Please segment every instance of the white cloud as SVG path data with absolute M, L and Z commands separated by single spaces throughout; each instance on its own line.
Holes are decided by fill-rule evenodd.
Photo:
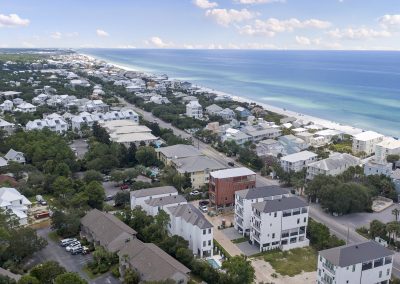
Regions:
M 243 4 L 264 4 L 278 2 L 282 2 L 282 3 L 286 1 L 284 0 L 236 0 L 236 2 Z
M 137 46 L 129 45 L 120 45 L 115 48 L 124 49 L 135 49 L 136 47 Z
M 400 28 L 400 14 L 394 15 L 388 15 L 388 14 L 378 19 L 378 21 L 383 28 L 388 29 L 393 29 Z
M 56 39 L 61 39 L 62 37 L 62 33 L 60 32 L 53 32 L 50 36 L 51 38 Z
M 271 37 L 277 33 L 291 31 L 295 29 L 306 28 L 325 29 L 331 26 L 331 22 L 314 19 L 310 19 L 302 21 L 296 18 L 292 18 L 287 20 L 281 20 L 274 18 L 270 18 L 264 21 L 258 19 L 251 25 L 247 25 L 239 28 L 239 32 L 242 34 L 251 35 L 263 35 Z
M 164 48 L 173 46 L 173 44 L 171 43 L 167 43 L 163 41 L 160 37 L 154 36 L 155 37 L 151 37 L 149 41 L 146 41 L 146 44 L 149 44 L 154 46 L 158 48 Z
M 36 46 L 34 44 L 30 42 L 24 41 L 23 43 L 22 41 L 22 46 L 28 48 L 33 48 Z
M 390 31 L 384 30 L 376 30 L 364 27 L 360 27 L 362 28 L 353 28 L 337 29 L 329 31 L 328 34 L 332 37 L 338 39 L 350 39 L 354 40 L 361 39 L 370 39 L 375 38 L 390 37 L 391 35 Z
M 69 32 L 71 33 L 67 33 L 66 36 L 69 37 L 78 37 L 79 35 L 79 33 L 77 32 Z
M 103 30 L 99 29 L 97 29 L 96 32 L 97 36 L 102 37 L 108 37 L 109 35 L 109 33 Z
M 195 48 L 194 45 L 190 44 L 185 44 L 182 46 L 186 49 L 194 49 Z
M 28 19 L 22 19 L 16 14 L 10 14 L 8 15 L 0 14 L 0 27 L 12 27 L 23 26 L 27 26 L 30 24 L 30 20 Z
M 206 16 L 209 17 L 213 18 L 217 23 L 223 26 L 229 26 L 231 23 L 240 22 L 254 18 L 257 14 L 245 9 L 238 10 L 232 9 L 212 9 L 206 11 Z
M 223 46 L 220 44 L 213 44 L 215 43 L 211 44 L 208 46 L 208 49 L 223 49 Z
M 296 36 L 295 38 L 297 43 L 301 45 L 309 45 L 311 44 L 311 40 L 307 37 L 301 36 Z
M 314 48 L 333 49 L 339 49 L 343 47 L 338 43 L 336 42 L 328 42 L 330 43 L 322 42 L 324 41 L 320 38 L 317 38 L 313 39 L 303 36 L 296 36 L 295 39 L 297 44 L 301 46 L 306 46 L 309 48 Z
M 214 2 L 210 2 L 209 0 L 194 0 L 193 3 L 198 7 L 202 9 L 207 9 L 214 8 L 218 6 L 218 3 Z

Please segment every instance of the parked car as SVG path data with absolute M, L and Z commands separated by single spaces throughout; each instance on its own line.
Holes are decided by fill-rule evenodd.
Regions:
M 82 246 L 75 246 L 77 247 L 73 247 L 70 252 L 71 252 L 72 255 L 76 255 L 82 253 L 83 251 L 83 250 Z
M 107 175 L 103 177 L 103 181 L 106 182 L 110 181 L 111 180 L 111 176 Z
M 191 192 L 190 191 L 190 195 L 195 196 L 200 194 L 200 192 L 196 190 L 195 190 Z
M 207 213 L 208 211 L 208 207 L 204 205 L 205 206 L 199 206 L 199 208 L 203 213 Z
M 209 203 L 210 202 L 206 200 L 202 200 L 200 201 L 199 202 L 199 206 L 207 206 Z
M 114 195 L 108 195 L 105 197 L 105 201 L 110 201 L 114 199 Z
M 90 253 L 90 251 L 88 247 L 84 246 L 82 248 L 82 254 L 85 255 Z
M 77 246 L 81 246 L 81 243 L 78 241 L 76 241 L 71 243 L 66 247 L 66 251 L 69 251 L 67 252 L 71 251 L 72 248 Z
M 78 240 L 75 238 L 67 238 L 62 240 L 61 239 L 60 244 L 63 248 L 64 247 L 68 246 L 70 243 L 75 242 Z
M 232 167 L 234 166 L 234 163 L 232 162 L 228 162 L 228 165 Z
M 124 190 L 129 189 L 129 185 L 127 184 L 122 184 L 120 187 L 121 190 Z
M 43 205 L 47 205 L 47 203 L 42 196 L 43 195 L 36 195 L 36 200 L 39 204 Z

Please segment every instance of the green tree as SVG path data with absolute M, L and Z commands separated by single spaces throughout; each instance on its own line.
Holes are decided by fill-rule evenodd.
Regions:
M 115 170 L 113 170 L 110 175 L 111 176 L 111 180 L 117 183 L 119 183 L 126 179 L 127 177 L 127 175 L 125 171 Z
M 396 216 L 395 217 L 395 221 L 399 221 L 398 220 L 400 214 L 400 210 L 396 208 L 392 210 L 392 215 Z
M 373 220 L 370 224 L 369 234 L 372 239 L 375 239 L 375 237 L 385 238 L 387 233 L 386 229 L 386 225 L 378 220 Z
M 140 283 L 140 278 L 139 274 L 135 271 L 131 269 L 127 269 L 125 272 L 123 283 L 126 284 L 136 284 Z
M 230 277 L 231 283 L 243 284 L 248 283 L 253 283 L 255 279 L 255 272 L 253 266 L 252 266 L 250 261 L 248 260 L 243 256 L 234 256 L 223 262 L 222 267 L 224 269 L 225 269 Z
M 54 284 L 87 284 L 88 282 L 80 277 L 77 273 L 69 272 L 62 274 L 57 276 L 55 279 Z
M 64 210 L 63 211 L 59 210 L 55 210 L 52 215 L 51 218 L 52 223 L 51 226 L 53 230 L 56 230 L 57 234 L 65 238 L 74 236 L 78 235 L 80 228 L 80 217 L 81 217 L 78 212 L 74 211 L 72 212 L 68 212 Z
M 36 278 L 40 281 L 41 284 L 53 284 L 53 283 L 57 276 L 58 276 L 65 273 L 66 269 L 59 264 L 58 262 L 54 261 L 48 261 L 34 267 L 30 272 L 30 275 Z
M 135 156 L 138 162 L 146 167 L 155 165 L 157 158 L 156 153 L 153 147 L 147 146 L 143 146 L 138 149 Z
M 130 192 L 126 191 L 121 191 L 123 192 L 118 192 L 114 197 L 114 202 L 116 206 L 124 206 L 130 203 Z
M 99 172 L 95 170 L 89 170 L 85 172 L 83 180 L 86 182 L 84 183 L 89 183 L 93 181 L 95 181 L 102 182 L 103 178 L 102 174 Z
M 0 284 L 16 284 L 16 281 L 13 279 L 7 276 L 0 275 Z
M 37 278 L 32 276 L 28 274 L 23 276 L 22 276 L 18 282 L 18 284 L 41 284 Z
M 394 164 L 395 163 L 400 160 L 400 155 L 394 154 L 390 155 L 389 154 L 386 158 L 387 162 L 390 163 Z
M 95 181 L 91 181 L 86 187 L 85 185 L 85 191 L 88 197 L 88 205 L 93 208 L 100 209 L 100 211 L 103 207 L 103 202 L 105 198 L 105 193 L 104 189 L 100 183 Z
M 397 238 L 400 234 L 400 223 L 396 222 L 398 221 L 394 221 L 386 224 L 386 230 L 389 234 L 389 236 L 390 240 L 394 243 L 396 236 Z

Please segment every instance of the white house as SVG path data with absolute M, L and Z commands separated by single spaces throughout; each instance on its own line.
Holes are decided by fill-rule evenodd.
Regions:
M 221 138 L 222 142 L 229 141 L 234 141 L 236 144 L 241 145 L 249 141 L 251 141 L 251 136 L 248 135 L 241 131 L 237 129 L 232 128 L 228 128 L 225 132 L 225 136 L 224 134 Z
M 264 186 L 266 187 L 253 188 L 241 190 L 235 192 L 235 216 L 234 220 L 235 222 L 234 227 L 240 234 L 244 235 L 249 236 L 250 234 L 252 210 L 252 204 L 259 202 L 262 202 L 266 200 L 272 200 L 284 197 L 289 197 L 290 195 L 289 191 L 278 186 Z
M 375 161 L 384 163 L 385 162 L 388 155 L 400 155 L 400 141 L 392 138 L 388 138 L 384 140 L 376 145 L 375 148 L 375 158 L 374 156 Z
M 304 247 L 309 245 L 309 241 L 306 237 L 306 230 L 308 222 L 308 217 L 309 207 L 307 203 L 298 197 L 284 197 L 279 199 L 269 200 L 252 204 L 252 213 L 251 222 L 250 241 L 260 249 L 260 252 L 278 248 L 283 250 L 287 250 L 295 248 Z
M 389 177 L 392 173 L 392 165 L 393 164 L 384 162 L 385 163 L 377 163 L 377 162 L 373 160 L 369 160 L 364 166 L 364 173 L 366 176 L 373 175 L 384 175 Z
M 6 154 L 4 157 L 8 162 L 14 162 L 22 164 L 26 162 L 24 155 L 22 152 L 16 151 L 12 149 L 10 149 Z
M 334 176 L 338 175 L 342 173 L 350 167 L 352 166 L 354 167 L 360 165 L 361 162 L 360 159 L 349 154 L 345 153 L 333 153 L 329 158 L 314 162 L 308 164 L 307 169 L 307 179 L 311 180 L 317 175 L 321 174 L 324 175 L 330 175 Z
M 289 172 L 291 171 L 296 172 L 300 171 L 304 168 L 306 168 L 308 164 L 317 160 L 318 155 L 312 152 L 308 151 L 303 151 L 301 152 L 300 152 L 281 157 L 280 161 L 281 165 L 284 171 Z
M 133 209 L 138 206 L 145 208 L 146 206 L 145 200 L 151 200 L 151 199 L 178 195 L 178 192 L 176 188 L 172 186 L 163 186 L 161 187 L 149 188 L 133 191 L 130 192 L 130 199 L 131 209 Z
M 155 95 L 150 98 L 149 102 L 152 102 L 156 104 L 169 104 L 170 102 L 167 97 L 163 97 L 160 95 Z
M 26 113 L 31 113 L 36 111 L 36 106 L 33 105 L 29 103 L 25 102 L 24 102 L 20 104 L 15 108 L 15 111 L 18 111 Z
M 13 106 L 14 106 L 13 102 L 9 100 L 5 100 L 0 106 L 0 109 L 3 111 L 11 111 L 13 110 Z
M 173 206 L 177 206 L 183 204 L 187 204 L 187 200 L 181 195 L 174 195 L 170 196 L 167 196 L 159 197 L 148 199 L 144 201 L 143 208 L 146 212 L 148 215 L 155 216 L 159 213 L 159 210 L 163 210 L 166 211 L 166 208 Z
M 384 139 L 384 136 L 380 134 L 373 131 L 367 131 L 356 135 L 355 134 L 353 138 L 352 149 L 353 153 L 357 153 L 364 152 L 368 155 L 374 154 L 375 150 L 375 146 L 379 143 Z
M 38 119 L 31 121 L 28 122 L 25 127 L 27 131 L 36 130 L 40 130 L 44 128 L 48 128 L 50 130 L 61 134 L 62 133 L 66 132 L 68 129 L 68 124 L 64 119 L 63 117 L 55 113 L 49 115 L 45 118 L 40 120 Z
M 213 255 L 213 226 L 204 216 L 199 209 L 190 204 L 185 204 L 166 208 L 166 212 L 170 215 L 170 222 L 168 226 L 168 230 L 171 235 L 177 235 L 182 237 L 189 242 L 189 247 L 193 252 L 196 255 L 200 257 L 208 257 Z
M 395 253 L 374 241 L 368 241 L 363 243 L 356 243 L 324 250 L 319 252 L 317 275 L 317 284 L 323 284 L 327 283 L 332 284 L 361 284 L 380 283 L 389 284 L 391 277 L 393 261 L 393 254 Z
M 22 195 L 14 188 L 1 187 L 0 190 L 0 208 L 10 213 L 15 215 L 19 220 L 20 225 L 28 225 L 28 208 L 30 207 L 31 203 L 26 197 Z
M 8 134 L 10 134 L 14 131 L 15 127 L 15 124 L 11 123 L 8 122 L 3 119 L 0 118 L 0 129 L 4 131 Z
M 207 107 L 206 108 L 206 112 L 210 115 L 219 115 L 217 114 L 223 110 L 220 106 L 219 106 L 215 104 L 213 104 Z
M 197 119 L 201 119 L 203 116 L 203 112 L 202 107 L 199 103 L 198 101 L 190 101 L 186 106 L 186 114 L 189 118 L 190 117 Z

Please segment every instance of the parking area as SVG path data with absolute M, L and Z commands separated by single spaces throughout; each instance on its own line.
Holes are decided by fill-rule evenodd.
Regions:
M 75 140 L 70 144 L 70 148 L 75 152 L 78 159 L 82 159 L 84 155 L 85 155 L 88 150 L 88 143 L 83 139 L 78 139 L 76 140 Z
M 109 182 L 103 182 L 102 184 L 105 191 L 106 196 L 112 195 L 113 196 L 119 192 L 121 192 L 122 191 L 119 186 L 116 186 L 116 183 L 112 181 L 107 181 Z
M 90 279 L 87 275 L 83 270 L 84 266 L 93 259 L 91 254 L 85 255 L 77 254 L 79 255 L 71 255 L 70 253 L 66 252 L 65 248 L 61 247 L 58 242 L 52 241 L 48 236 L 51 231 L 50 227 L 37 230 L 38 235 L 44 237 L 48 241 L 48 245 L 43 249 L 34 255 L 35 256 L 24 265 L 29 269 L 38 264 L 47 261 L 57 261 L 61 266 L 65 267 L 67 271 L 75 272 L 92 284 L 101 284 L 105 283 L 110 284 L 116 284 L 121 282 L 113 277 L 109 273 L 101 276 L 95 279 Z
M 220 231 L 230 240 L 233 240 L 238 239 L 243 237 L 243 235 L 239 234 L 237 230 L 233 227 L 229 227 L 231 228 L 228 228 Z
M 259 248 L 251 244 L 247 241 L 244 242 L 236 244 L 237 247 L 241 250 L 243 254 L 247 256 L 251 256 L 260 252 Z

